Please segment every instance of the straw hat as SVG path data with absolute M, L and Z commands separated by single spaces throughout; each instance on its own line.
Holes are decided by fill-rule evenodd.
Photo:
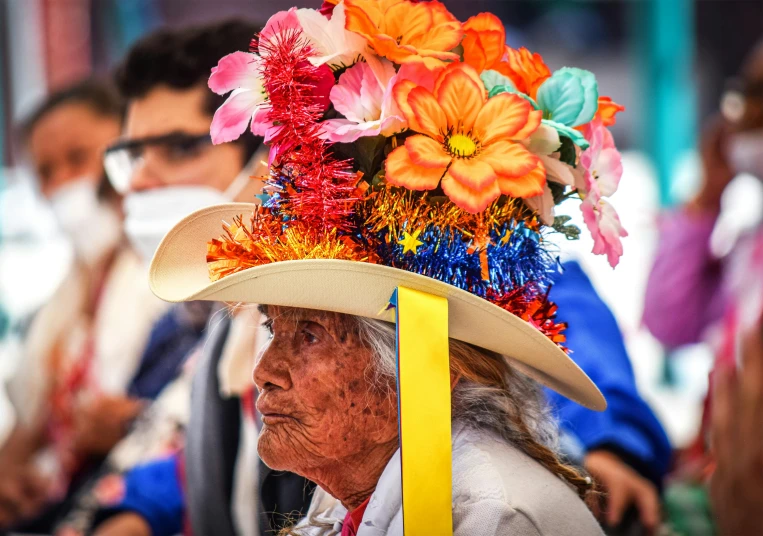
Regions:
M 394 321 L 394 317 L 386 307 L 395 288 L 401 286 L 447 298 L 449 307 L 449 333 L 450 337 L 505 355 L 512 359 L 512 364 L 532 378 L 588 408 L 601 411 L 606 408 L 606 401 L 591 380 L 560 348 L 530 324 L 484 299 L 441 281 L 403 270 L 382 265 L 335 259 L 311 259 L 276 262 L 239 271 L 215 282 L 210 281 L 206 259 L 208 242 L 220 234 L 221 222 L 231 222 L 240 215 L 253 213 L 257 205 L 242 203 L 232 203 L 199 210 L 178 223 L 163 240 L 154 257 L 150 269 L 150 284 L 154 294 L 167 301 L 176 302 L 196 300 L 255 303 L 323 310 Z

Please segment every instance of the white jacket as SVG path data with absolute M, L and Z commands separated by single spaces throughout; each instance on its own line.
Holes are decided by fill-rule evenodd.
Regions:
M 461 425 L 454 425 L 453 438 L 453 520 L 454 534 L 458 536 L 584 536 L 604 535 L 601 528 L 586 506 L 568 485 L 522 452 L 493 435 Z M 400 453 L 399 449 L 388 463 L 370 500 L 358 532 L 358 536 L 402 536 L 401 480 Z M 298 526 L 302 534 L 313 536 L 327 536 L 341 534 L 341 526 L 347 511 L 340 502 L 321 489 L 317 487 L 307 516 Z

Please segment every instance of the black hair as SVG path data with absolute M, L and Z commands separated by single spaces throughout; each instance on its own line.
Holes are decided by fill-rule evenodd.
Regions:
M 126 100 L 143 98 L 156 87 L 163 85 L 178 90 L 190 89 L 201 84 L 205 86 L 211 72 L 221 58 L 233 52 L 249 50 L 251 41 L 260 28 L 249 22 L 233 19 L 205 25 L 189 27 L 180 30 L 172 29 L 162 29 L 146 36 L 134 45 L 116 72 L 116 84 Z M 245 160 L 249 159 L 261 142 L 261 138 L 245 134 L 237 140 L 245 148 Z M 208 90 L 204 110 L 211 116 L 226 98 Z
M 110 82 L 96 79 L 87 79 L 50 94 L 21 125 L 21 134 L 24 141 L 28 140 L 33 130 L 41 120 L 53 111 L 64 105 L 73 104 L 83 104 L 100 116 L 114 118 L 121 122 L 124 112 L 124 104 L 117 90 Z

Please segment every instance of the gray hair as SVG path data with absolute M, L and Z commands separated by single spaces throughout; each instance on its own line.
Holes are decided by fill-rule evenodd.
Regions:
M 473 362 L 491 360 L 504 374 L 503 385 L 487 385 L 462 376 L 455 385 L 452 394 L 452 418 L 454 422 L 494 433 L 516 447 L 523 449 L 528 431 L 533 439 L 556 453 L 558 449 L 558 427 L 541 390 L 536 382 L 511 367 L 507 358 L 496 353 L 481 349 L 463 342 L 451 339 L 449 343 L 451 358 L 451 369 L 460 364 L 468 368 Z M 359 317 L 353 317 L 357 325 L 357 332 L 362 343 L 371 350 L 373 355 L 370 374 L 373 383 L 381 388 L 395 384 L 397 371 L 397 355 L 395 325 L 383 321 Z M 521 431 L 516 428 L 519 416 L 525 425 Z

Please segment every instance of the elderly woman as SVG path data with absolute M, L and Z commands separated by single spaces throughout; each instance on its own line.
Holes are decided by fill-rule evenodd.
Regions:
M 222 204 L 190 214 L 166 235 L 151 264 L 150 279 L 154 292 L 167 301 L 202 300 L 260 304 L 271 336 L 253 371 L 262 421 L 258 450 L 265 464 L 302 475 L 319 484 L 307 516 L 290 529 L 293 534 L 349 536 L 483 534 L 570 536 L 602 534 L 582 500 L 591 481 L 561 462 L 555 452 L 555 429 L 542 404 L 536 380 L 590 409 L 603 410 L 607 405 L 598 389 L 565 353 L 563 329 L 547 293 L 557 263 L 544 238 L 554 220 L 554 203 L 577 196 L 595 241 L 594 250 L 616 265 L 625 233 L 605 196 L 614 193 L 622 168 L 608 129 L 620 107 L 600 94 L 592 72 L 566 67 L 552 74 L 539 55 L 505 47 L 505 31 L 498 18 L 485 12 L 461 24 L 438 1 L 388 0 L 338 0 L 321 11 L 297 9 L 275 14 L 258 37 L 257 52 L 235 53 L 221 59 L 208 82 L 213 91 L 233 94 L 215 115 L 210 131 L 215 144 L 238 138 L 249 124 L 271 144 L 269 177 L 260 204 Z M 574 239 L 580 233 L 559 220 L 553 228 Z
M 316 310 L 263 306 L 264 325 L 271 337 L 255 366 L 254 380 L 259 392 L 257 403 L 263 423 L 258 446 L 259 455 L 269 467 L 298 473 L 319 484 L 307 517 L 290 534 L 335 534 L 343 524 L 352 526 L 358 535 L 403 534 L 400 485 L 400 464 L 397 411 L 395 330 L 392 324 L 371 319 Z M 452 339 L 450 343 L 453 431 L 453 531 L 460 535 L 594 535 L 602 532 L 581 499 L 590 487 L 590 480 L 560 461 L 555 451 L 556 425 L 549 417 L 537 384 L 512 368 L 503 356 Z

